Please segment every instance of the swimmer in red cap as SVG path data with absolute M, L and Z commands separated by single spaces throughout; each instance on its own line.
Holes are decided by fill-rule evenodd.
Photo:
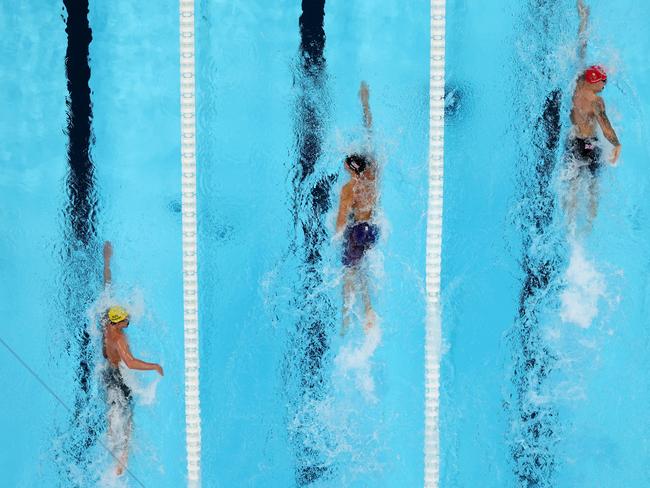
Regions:
M 569 224 L 574 226 L 577 201 L 577 194 L 583 180 L 588 178 L 589 204 L 588 225 L 590 229 L 597 212 L 598 198 L 598 175 L 603 165 L 601 158 L 601 146 L 598 140 L 597 127 L 601 128 L 604 137 L 614 146 L 609 159 L 611 164 L 615 165 L 620 155 L 621 145 L 606 113 L 604 99 L 599 95 L 607 84 L 607 75 L 603 67 L 596 65 L 586 68 L 578 78 L 572 100 L 572 107 L 570 118 L 573 125 L 567 144 L 566 158 L 568 169 L 569 190 L 566 197 L 565 206 L 569 215 Z M 582 42 L 580 49 L 580 57 L 584 56 L 586 45 L 584 38 L 588 10 L 583 1 L 579 0 L 578 7 L 581 16 L 580 33 L 580 38 Z

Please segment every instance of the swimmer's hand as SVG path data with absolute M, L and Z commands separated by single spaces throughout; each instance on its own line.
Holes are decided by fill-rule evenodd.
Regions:
M 109 261 L 112 256 L 112 245 L 110 241 L 105 241 L 103 251 L 103 253 L 105 261 Z
M 621 144 L 617 144 L 619 145 L 614 146 L 610 157 L 610 161 L 612 165 L 616 165 L 621 151 Z
M 112 256 L 112 246 L 110 241 L 105 241 L 103 251 L 104 258 L 104 262 L 103 279 L 105 287 L 109 286 L 112 280 L 112 277 L 110 267 L 110 260 Z
M 360 100 L 362 104 L 363 112 L 363 116 L 364 126 L 369 130 L 372 126 L 372 114 L 369 105 L 369 88 L 366 82 L 362 81 L 360 85 L 359 94 Z
M 154 370 L 158 372 L 160 376 L 164 376 L 163 369 L 160 365 L 156 364 L 154 367 Z
M 360 85 L 359 94 L 360 99 L 362 103 L 364 106 L 368 104 L 369 98 L 369 88 L 366 82 L 362 81 Z
M 580 17 L 584 19 L 584 18 L 588 17 L 590 12 L 589 7 L 585 4 L 583 0 L 578 0 L 578 2 L 577 6 Z

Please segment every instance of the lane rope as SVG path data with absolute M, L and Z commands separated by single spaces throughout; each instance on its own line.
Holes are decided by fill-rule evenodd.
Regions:
M 444 150 L 445 60 L 445 19 L 446 9 L 445 0 L 431 0 L 430 27 L 430 94 L 429 117 L 429 182 L 427 220 L 426 263 L 426 321 L 425 344 L 425 389 L 424 484 L 425 488 L 435 488 L 439 486 L 440 457 L 439 424 L 439 401 L 442 324 L 440 300 L 440 286 L 442 243 L 443 189 Z
M 194 8 L 194 0 L 179 0 L 180 12 L 180 66 L 181 152 L 182 233 L 184 328 L 185 398 L 185 419 L 188 487 L 200 487 L 201 433 L 200 400 L 199 395 L 199 336 L 198 303 L 197 246 L 196 161 L 195 43 Z

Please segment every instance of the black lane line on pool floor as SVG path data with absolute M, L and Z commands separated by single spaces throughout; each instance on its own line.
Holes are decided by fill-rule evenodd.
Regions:
M 561 94 L 559 90 L 555 90 L 546 97 L 543 113 L 537 119 L 535 131 L 542 144 L 535 147 L 534 154 L 522 156 L 522 163 L 532 165 L 533 176 L 525 186 L 529 193 L 524 205 L 528 206 L 526 215 L 522 217 L 521 224 L 524 253 L 521 260 L 524 279 L 519 299 L 518 318 L 512 341 L 518 347 L 512 380 L 515 386 L 514 408 L 520 427 L 518 433 L 519 440 L 511 445 L 511 452 L 515 465 L 515 473 L 519 482 L 526 487 L 550 487 L 556 461 L 554 449 L 557 437 L 557 414 L 555 406 L 534 401 L 533 394 L 543 395 L 545 381 L 553 367 L 554 356 L 548 349 L 542 336 L 540 317 L 548 303 L 547 298 L 561 267 L 561 256 L 547 252 L 556 236 L 553 226 L 555 198 L 551 183 L 555 165 L 560 129 L 560 116 Z
M 326 354 L 329 349 L 329 337 L 335 326 L 336 315 L 334 306 L 325 289 L 322 269 L 323 265 L 323 248 L 329 241 L 325 217 L 331 206 L 331 194 L 337 175 L 318 172 L 317 165 L 322 155 L 324 125 L 327 118 L 326 87 L 325 33 L 324 28 L 325 0 L 302 0 L 302 13 L 299 18 L 300 44 L 296 70 L 294 74 L 294 85 L 298 91 L 295 109 L 295 125 L 296 147 L 298 159 L 291 172 L 293 189 L 292 202 L 293 221 L 296 235 L 292 244 L 292 249 L 300 264 L 294 292 L 294 302 L 299 314 L 288 360 L 289 367 L 299 371 L 289 371 L 288 375 L 297 375 L 297 390 L 291 393 L 293 414 L 313 407 L 313 402 L 323 398 L 326 381 L 322 372 Z M 295 474 L 297 485 L 302 486 L 310 484 L 327 472 L 321 453 L 307 446 L 310 426 L 306 425 L 291 432 L 296 458 Z
M 62 252 L 62 285 L 60 301 L 65 310 L 64 328 L 67 335 L 67 351 L 76 363 L 74 400 L 70 422 L 70 433 L 63 445 L 64 462 L 60 463 L 61 469 L 73 483 L 79 472 L 92 478 L 93 474 L 87 471 L 91 463 L 92 447 L 98 443 L 98 437 L 104 428 L 104 421 L 96 391 L 92 370 L 95 356 L 88 330 L 89 324 L 86 312 L 101 286 L 101 270 L 98 264 L 99 249 L 96 232 L 98 207 L 95 189 L 94 168 L 89 149 L 93 141 L 89 54 L 92 32 L 88 20 L 89 0 L 64 0 L 67 45 L 65 61 L 68 94 L 66 98 L 68 143 L 67 148 L 68 171 L 66 180 L 67 200 L 64 212 L 64 240 Z M 68 466 L 71 462 L 77 466 L 72 471 Z
M 540 45 L 533 59 L 540 70 L 540 80 L 536 81 L 527 76 L 526 68 L 521 66 L 515 83 L 533 83 L 534 87 L 521 91 L 520 99 L 527 95 L 544 101 L 541 112 L 536 118 L 530 117 L 539 109 L 526 99 L 521 100 L 519 117 L 516 124 L 532 124 L 531 131 L 520 131 L 519 180 L 521 195 L 518 204 L 517 224 L 521 232 L 523 282 L 519 297 L 519 308 L 515 325 L 510 334 L 512 353 L 512 390 L 506 402 L 511 415 L 513 429 L 509 433 L 514 472 L 518 485 L 524 487 L 551 488 L 557 462 L 555 450 L 559 433 L 557 408 L 551 403 L 534 401 L 544 395 L 548 377 L 554 366 L 555 358 L 543 339 L 542 320 L 564 261 L 555 214 L 555 193 L 552 183 L 557 160 L 561 127 L 561 110 L 562 94 L 560 89 L 547 90 L 552 83 L 554 66 L 548 66 L 547 55 L 555 39 L 553 29 L 558 23 L 558 13 L 562 8 L 554 1 L 530 0 L 527 20 L 535 19 L 535 26 L 524 26 L 527 33 L 549 41 Z

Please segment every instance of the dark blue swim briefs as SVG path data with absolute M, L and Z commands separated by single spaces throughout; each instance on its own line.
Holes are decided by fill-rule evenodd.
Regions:
M 344 233 L 344 247 L 342 260 L 343 266 L 350 267 L 357 265 L 367 250 L 371 248 L 376 242 L 380 231 L 376 225 L 364 221 L 355 223 L 349 224 Z

